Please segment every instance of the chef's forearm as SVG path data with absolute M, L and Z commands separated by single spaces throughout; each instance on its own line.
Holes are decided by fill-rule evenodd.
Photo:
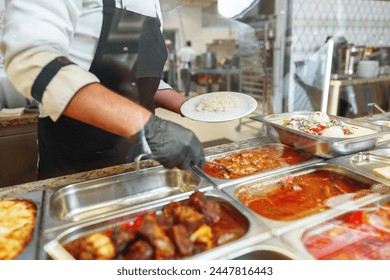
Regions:
M 163 89 L 165 90 L 160 90 L 156 92 L 154 100 L 157 107 L 160 107 L 176 113 L 180 113 L 180 108 L 183 103 L 187 100 L 187 98 L 179 93 L 172 89 Z
M 128 138 L 140 131 L 151 115 L 149 111 L 128 99 L 113 92 L 98 83 L 92 83 L 80 89 L 75 95 L 64 110 L 64 115 L 118 135 Z

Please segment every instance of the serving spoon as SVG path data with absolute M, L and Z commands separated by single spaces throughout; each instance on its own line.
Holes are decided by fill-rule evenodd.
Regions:
M 206 161 L 207 164 L 215 165 L 220 167 L 224 169 L 224 171 L 225 171 L 230 174 L 231 172 L 227 166 L 223 164 L 215 162 L 210 161 Z

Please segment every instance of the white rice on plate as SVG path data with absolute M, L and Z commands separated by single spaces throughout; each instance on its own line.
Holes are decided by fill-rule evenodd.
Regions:
M 197 105 L 196 110 L 202 112 L 226 112 L 238 106 L 239 104 L 239 100 L 237 96 L 232 95 L 228 93 L 221 93 L 219 94 L 213 95 L 205 97 L 201 100 L 201 102 Z

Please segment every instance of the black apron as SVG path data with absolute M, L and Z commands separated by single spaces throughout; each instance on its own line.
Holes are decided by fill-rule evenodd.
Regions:
M 103 0 L 103 24 L 95 56 L 89 70 L 100 79 L 101 84 L 120 94 L 125 96 L 138 103 L 154 113 L 155 108 L 154 101 L 154 96 L 159 84 L 164 64 L 167 58 L 167 50 L 160 29 L 161 25 L 157 17 L 150 17 L 115 7 L 115 0 Z M 38 119 L 38 133 L 39 153 L 38 178 L 42 179 L 111 166 L 133 161 L 136 156 L 144 152 L 140 139 L 137 135 L 130 140 L 116 135 L 67 117 L 62 115 L 55 123 L 48 117 Z

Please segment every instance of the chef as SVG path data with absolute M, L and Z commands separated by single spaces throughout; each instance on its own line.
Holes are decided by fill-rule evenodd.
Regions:
M 7 0 L 6 20 L 1 43 L 1 49 L 5 57 L 4 66 L 8 77 L 18 91 L 27 97 L 37 100 L 40 104 L 40 116 L 38 122 L 38 141 L 39 149 L 38 174 L 40 179 L 47 178 L 119 164 L 131 161 L 139 154 L 149 154 L 167 168 L 177 167 L 185 169 L 193 165 L 204 165 L 204 153 L 200 142 L 193 132 L 177 124 L 161 119 L 153 114 L 157 106 L 179 113 L 185 98 L 175 91 L 161 80 L 163 67 L 167 57 L 167 51 L 162 34 L 162 18 L 159 0 L 68 0 L 64 1 L 24 0 Z

